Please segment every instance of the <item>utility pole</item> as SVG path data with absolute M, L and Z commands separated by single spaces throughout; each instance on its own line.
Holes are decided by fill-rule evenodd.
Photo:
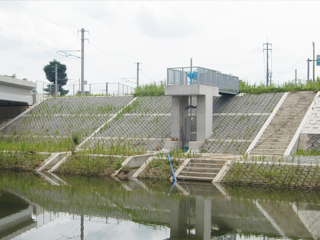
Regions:
M 295 85 L 297 85 L 297 69 L 295 69 Z
M 309 73 L 311 72 L 309 70 L 310 68 L 309 64 L 310 65 L 309 63 L 312 61 L 309 57 L 307 60 L 307 81 L 311 80 L 310 79 Z
M 57 62 L 55 65 L 55 91 L 54 95 L 57 96 Z
M 190 77 L 191 75 L 190 80 L 190 85 L 194 84 L 193 83 L 193 79 L 192 81 L 193 76 L 192 69 L 193 68 L 192 63 L 192 58 L 190 58 Z
M 137 62 L 137 88 L 139 85 L 139 70 L 142 70 L 140 69 L 139 68 L 139 64 L 141 63 Z
M 315 57 L 315 44 L 316 43 L 312 42 L 313 46 L 313 83 L 315 80 L 315 60 L 316 62 Z
M 84 37 L 84 33 L 87 31 L 83 28 L 79 31 L 81 31 L 81 95 L 84 95 L 84 40 L 87 40 Z
M 264 52 L 266 50 L 267 51 L 266 60 L 266 86 L 268 86 L 269 78 L 269 59 L 268 61 L 269 57 L 269 51 L 273 51 L 271 50 L 273 49 L 269 48 L 269 44 L 272 48 L 272 44 L 270 43 L 268 43 L 268 40 L 267 41 L 267 43 L 263 43 L 263 47 L 264 46 L 266 45 L 266 49 L 263 49 Z

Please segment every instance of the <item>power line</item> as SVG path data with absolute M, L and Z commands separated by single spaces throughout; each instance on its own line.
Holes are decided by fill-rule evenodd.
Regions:
M 59 49 L 55 49 L 55 48 L 41 43 L 31 39 L 24 37 L 20 35 L 7 30 L 2 28 L 0 28 L 0 30 L 5 31 L 11 34 L 18 36 L 19 38 L 23 38 L 30 41 L 34 42 L 39 45 L 42 45 L 48 48 L 52 48 L 52 49 L 57 51 Z
M 46 9 L 50 12 L 57 16 L 61 19 L 62 19 L 64 23 L 68 23 L 69 24 L 76 29 L 78 28 L 78 27 L 74 25 L 69 21 L 65 18 L 64 18 L 59 15 L 55 13 L 53 13 L 55 12 L 51 10 L 53 9 L 49 9 L 45 6 L 41 4 L 39 3 L 41 2 L 37 2 L 37 4 L 41 5 L 42 7 Z
M 102 43 L 92 36 L 90 35 L 91 38 L 98 43 L 104 48 L 113 53 L 113 54 L 118 56 L 124 60 L 121 60 L 121 61 L 125 60 L 125 61 L 129 62 L 127 64 L 129 63 L 131 64 L 135 61 L 128 60 L 127 58 L 125 58 L 119 54 L 109 48 L 105 46 L 106 45 Z
M 294 68 L 300 63 L 303 58 L 305 58 L 305 56 L 309 50 L 310 50 L 311 46 L 309 46 L 303 55 L 297 62 L 298 63 L 296 63 L 289 68 L 285 69 L 282 69 L 276 66 L 274 67 L 276 68 L 283 72 L 291 72 L 293 68 Z
M 37 49 L 37 48 L 32 47 L 25 44 L 9 38 L 5 37 L 0 35 L 0 38 L 3 38 L 16 43 L 29 48 L 34 50 L 45 54 L 49 56 L 55 58 L 53 59 L 57 58 L 57 56 L 49 53 L 45 51 Z M 71 62 L 67 61 L 68 62 L 71 64 L 78 66 L 78 65 L 75 64 Z
M 64 27 L 59 24 L 58 24 L 50 19 L 46 17 L 41 14 L 40 14 L 35 11 L 28 8 L 22 4 L 17 2 L 16 0 L 15 3 L 26 9 L 31 12 L 46 20 L 59 27 L 68 31 L 69 33 L 70 31 L 70 30 Z M 36 8 L 30 6 L 30 4 L 26 3 L 30 7 L 34 9 Z
M 95 48 L 101 53 L 102 53 L 107 56 L 110 57 L 112 56 L 109 55 L 103 50 L 98 47 L 90 42 L 88 43 Z M 115 59 L 120 63 L 130 67 L 134 67 L 132 65 L 132 61 L 131 64 L 129 64 L 125 62 L 118 58 L 114 57 L 111 58 Z

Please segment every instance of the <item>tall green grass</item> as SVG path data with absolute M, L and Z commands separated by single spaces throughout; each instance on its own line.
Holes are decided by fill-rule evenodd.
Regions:
M 314 82 L 310 80 L 305 83 L 301 83 L 295 84 L 289 81 L 283 84 L 278 85 L 274 84 L 270 84 L 267 88 L 263 82 L 259 85 L 255 84 L 251 85 L 247 82 L 240 80 L 239 83 L 239 93 L 257 94 L 268 93 L 284 92 L 307 91 L 313 91 L 315 92 L 320 91 L 320 77 Z M 137 87 L 134 94 L 135 97 L 140 96 L 159 96 L 164 95 L 164 90 L 165 84 L 160 85 L 156 85 L 156 83 L 152 83 L 154 84 L 149 84 Z
M 318 76 L 318 78 L 315 82 L 311 81 L 306 81 L 308 82 L 304 83 L 295 84 L 291 82 L 287 82 L 283 84 L 279 85 L 272 84 L 267 87 L 262 83 L 259 85 L 254 84 L 252 85 L 248 84 L 248 83 L 241 80 L 239 82 L 239 92 L 243 93 L 254 94 L 268 93 L 285 92 L 306 91 L 320 91 L 320 79 Z
M 75 140 L 71 136 L 58 138 L 59 137 L 34 137 L 14 136 L 8 137 L 0 137 L 0 151 L 10 151 L 33 152 L 53 152 L 70 151 L 74 149 L 76 145 Z
M 77 153 L 79 154 L 74 154 L 67 158 L 69 159 L 63 163 L 57 171 L 58 173 L 78 175 L 94 176 L 103 175 L 109 175 L 113 173 L 113 172 L 121 167 L 121 162 L 125 159 L 124 157 L 118 158 L 113 157 L 109 156 L 91 156 Z
M 133 95 L 136 97 L 147 96 L 160 96 L 164 95 L 164 84 L 158 85 L 155 83 L 151 83 L 153 84 L 148 84 L 141 86 L 136 87 L 135 92 Z
M 49 157 L 49 154 L 39 154 L 30 152 L 10 151 L 6 151 L 0 150 L 0 169 L 4 169 L 18 171 L 33 171 L 42 164 L 45 159 Z

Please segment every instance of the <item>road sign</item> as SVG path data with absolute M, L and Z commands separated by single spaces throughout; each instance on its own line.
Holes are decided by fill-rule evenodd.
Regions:
M 320 55 L 317 55 L 316 64 L 318 66 L 320 66 Z

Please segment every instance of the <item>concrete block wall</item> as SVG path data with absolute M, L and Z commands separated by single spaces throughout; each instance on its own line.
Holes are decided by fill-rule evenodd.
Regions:
M 318 93 L 315 98 L 312 108 L 308 116 L 307 115 L 307 120 L 300 134 L 298 149 L 301 149 L 305 151 L 312 151 L 310 150 L 320 151 L 320 102 L 319 93 Z
M 232 165 L 222 180 L 223 183 L 234 185 L 257 185 L 277 187 L 298 188 L 320 189 L 320 170 L 319 165 L 292 163 L 278 162 L 278 160 L 272 161 L 268 160 L 264 162 L 236 162 L 232 164 Z
M 139 97 L 135 99 L 131 96 L 122 97 L 68 97 L 48 99 L 40 104 L 27 114 L 17 120 L 1 131 L 1 135 L 14 135 L 35 136 L 68 137 L 73 132 L 81 132 L 84 137 L 88 136 L 123 109 L 129 102 L 133 101 L 132 105 L 124 110 L 121 115 L 107 124 L 84 144 L 82 148 L 91 148 L 98 144 L 107 146 L 118 141 L 128 144 L 133 148 L 144 148 L 151 151 L 161 150 L 164 146 L 164 142 L 171 139 L 171 97 L 167 96 L 149 97 Z M 231 97 L 225 96 L 213 98 L 213 134 L 204 142 L 203 151 L 217 153 L 244 153 L 281 97 L 283 93 L 252 95 L 247 94 Z M 197 119 L 197 108 L 191 108 L 192 117 L 191 126 L 192 131 L 196 131 Z M 193 96 L 192 105 L 197 106 L 197 100 Z
M 251 142 L 257 134 L 279 101 L 283 94 L 284 93 L 268 93 L 259 95 L 251 94 L 245 94 L 241 96 L 236 96 L 232 97 L 228 96 L 224 97 L 217 97 L 213 99 L 213 134 L 206 140 L 202 149 L 204 152 L 223 153 L 243 154 L 249 146 Z
M 108 146 L 112 143 L 115 144 L 119 141 L 122 143 L 128 144 L 133 148 L 143 148 L 152 151 L 157 151 L 163 149 L 165 140 L 170 139 L 171 133 L 170 129 L 172 120 L 171 115 L 171 97 L 165 96 L 160 96 L 156 97 L 141 97 L 137 98 L 122 116 L 112 121 L 103 128 L 83 146 L 87 148 L 93 147 L 98 144 Z
M 58 138 L 71 136 L 72 132 L 79 132 L 83 138 L 87 136 L 113 116 L 124 107 L 123 106 L 130 102 L 134 98 L 131 96 L 124 97 L 75 97 L 53 98 L 45 100 L 29 112 L 10 124 L 0 132 L 1 135 L 30 137 L 31 134 L 33 137 L 39 137 L 38 141 L 44 141 L 43 137 L 51 137 Z M 37 141 L 35 138 L 32 141 Z

